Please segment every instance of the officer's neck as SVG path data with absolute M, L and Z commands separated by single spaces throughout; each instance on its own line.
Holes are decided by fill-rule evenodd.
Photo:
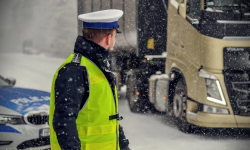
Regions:
M 97 44 L 102 47 L 107 51 L 109 50 L 107 50 L 109 46 L 108 46 L 104 40 L 101 41 L 89 40 L 95 43 L 96 44 Z

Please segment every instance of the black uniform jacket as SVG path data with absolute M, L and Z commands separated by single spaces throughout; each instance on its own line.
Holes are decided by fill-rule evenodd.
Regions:
M 53 121 L 53 126 L 56 133 L 59 144 L 62 149 L 80 149 L 81 146 L 76 126 L 76 120 L 79 112 L 83 107 L 88 99 L 89 93 L 89 86 L 87 72 L 86 68 L 82 66 L 78 63 L 74 63 L 72 62 L 64 67 L 59 71 L 58 76 L 55 82 L 55 111 Z M 91 41 L 87 40 L 81 36 L 78 36 L 75 45 L 74 53 L 79 53 L 83 56 L 89 59 L 94 63 L 101 69 L 108 80 L 113 91 L 114 90 L 115 82 L 115 77 L 109 70 L 109 65 L 108 60 L 109 52 L 105 49 L 97 44 Z

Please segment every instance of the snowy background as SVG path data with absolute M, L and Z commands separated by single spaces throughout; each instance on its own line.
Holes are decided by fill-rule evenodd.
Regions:
M 29 40 L 33 42 L 33 47 L 39 51 L 46 53 L 50 53 L 58 57 L 65 57 L 72 52 L 74 44 L 77 34 L 77 0 L 0 0 L 0 52 L 22 52 L 22 45 L 24 40 Z
M 22 87 L 41 90 L 50 92 L 52 80 L 54 73 L 59 66 L 63 62 L 65 57 L 72 52 L 77 32 L 77 23 L 76 0 L 0 0 L 0 75 L 7 77 L 13 77 L 17 79 L 16 87 Z M 120 114 L 125 118 L 120 122 L 124 128 L 126 136 L 130 141 L 130 146 L 132 150 L 194 150 L 198 149 L 205 150 L 250 150 L 250 139 L 249 132 L 237 130 L 226 130 L 221 133 L 216 131 L 210 132 L 202 131 L 192 134 L 186 134 L 179 131 L 175 126 L 173 120 L 162 115 L 157 115 L 149 113 L 145 114 L 135 114 L 130 112 L 125 95 L 125 91 L 119 92 L 119 106 Z M 22 54 L 22 45 L 24 40 L 32 40 L 34 47 L 44 53 L 37 55 L 28 55 Z

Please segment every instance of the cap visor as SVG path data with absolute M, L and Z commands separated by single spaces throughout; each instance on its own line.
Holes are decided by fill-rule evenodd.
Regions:
M 120 29 L 118 28 L 116 29 L 117 33 L 122 33 Z

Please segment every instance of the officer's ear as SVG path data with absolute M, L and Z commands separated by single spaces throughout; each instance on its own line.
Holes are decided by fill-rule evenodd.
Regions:
M 111 38 L 112 38 L 111 34 L 110 34 L 106 36 L 105 39 L 107 45 L 109 46 L 111 43 Z

